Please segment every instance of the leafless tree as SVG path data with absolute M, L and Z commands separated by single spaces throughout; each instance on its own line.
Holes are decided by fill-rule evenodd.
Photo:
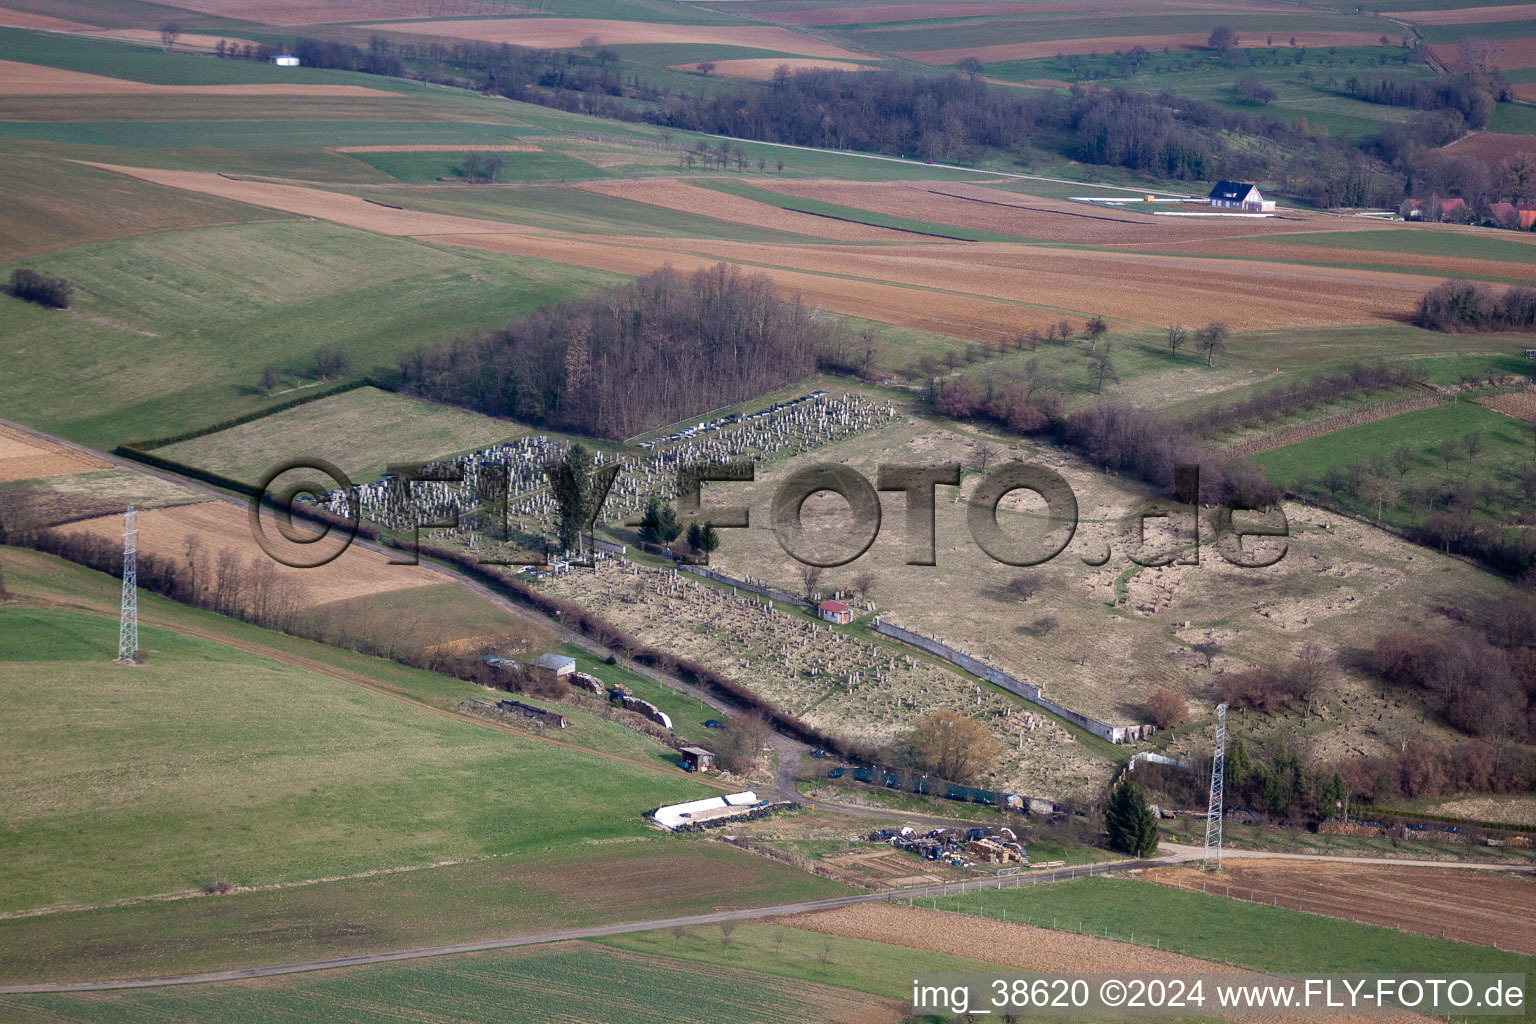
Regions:
M 1304 701 L 1304 716 L 1310 716 L 1318 695 L 1329 679 L 1332 669 L 1332 659 L 1320 645 L 1309 641 L 1299 648 L 1290 674 L 1293 690 L 1299 700 Z
M 181 33 L 180 25 L 173 23 L 166 23 L 160 29 L 160 36 L 164 49 L 168 51 L 173 48 L 177 39 Z
M 820 566 L 806 565 L 801 565 L 798 572 L 802 585 L 804 594 L 808 599 L 813 597 L 817 592 L 823 576 L 823 570 Z
M 1167 334 L 1167 344 L 1172 355 L 1176 357 L 1178 351 L 1188 340 L 1188 330 L 1177 322 L 1169 326 Z
M 990 443 L 984 440 L 977 442 L 974 451 L 974 458 L 976 466 L 981 473 L 985 474 L 988 466 L 996 454 L 996 448 Z
M 736 921 L 733 919 L 727 919 L 719 922 L 719 926 L 721 934 L 721 943 L 723 948 L 729 948 L 732 941 L 732 935 L 736 926 Z
M 1226 323 L 1217 321 L 1208 324 L 1197 332 L 1199 347 L 1206 357 L 1208 366 L 1212 365 L 1215 354 L 1223 353 L 1227 350 L 1225 343 L 1230 334 L 1230 329 Z
M 861 600 L 867 600 L 868 596 L 878 584 L 878 574 L 870 569 L 862 569 L 853 577 L 853 585 Z
M 1113 363 L 1110 342 L 1105 341 L 1093 349 L 1088 358 L 1089 376 L 1094 380 L 1096 393 L 1101 393 L 1103 384 L 1106 379 L 1118 383 L 1120 379 Z

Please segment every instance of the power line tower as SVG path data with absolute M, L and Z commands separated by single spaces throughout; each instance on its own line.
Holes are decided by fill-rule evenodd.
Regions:
M 125 513 L 121 608 L 118 662 L 133 664 L 138 650 L 137 584 L 136 579 L 136 511 L 130 506 Z
M 1217 727 L 1208 805 L 1204 868 L 1208 870 L 1220 870 L 1223 835 L 1224 753 L 1226 734 L 1226 717 L 1227 705 L 1223 703 L 1217 706 Z

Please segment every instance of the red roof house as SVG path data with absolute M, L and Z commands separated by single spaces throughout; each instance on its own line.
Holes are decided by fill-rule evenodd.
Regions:
M 824 620 L 838 624 L 850 624 L 853 617 L 853 610 L 847 605 L 835 600 L 828 599 L 821 602 L 816 609 L 818 617 Z

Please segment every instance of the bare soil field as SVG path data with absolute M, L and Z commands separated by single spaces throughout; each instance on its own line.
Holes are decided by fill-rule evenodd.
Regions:
M 227 85 L 156 85 L 0 59 L 0 96 L 129 95 L 186 96 L 294 96 L 325 97 L 387 96 L 386 91 L 357 86 L 290 83 L 270 83 Z
M 1536 423 L 1536 388 L 1529 388 L 1523 391 L 1484 397 L 1476 399 L 1478 403 L 1503 414 L 1530 422 Z
M 234 551 L 241 565 L 271 561 L 252 536 L 246 510 L 224 501 L 214 501 L 141 512 L 138 517 L 139 551 L 181 561 L 185 556 L 188 536 L 199 539 L 205 563 L 210 565 L 222 550 Z M 306 607 L 333 601 L 443 583 L 444 577 L 423 567 L 389 565 L 386 556 L 355 545 L 329 564 L 315 569 L 295 569 L 277 564 L 278 578 L 289 581 L 301 591 L 300 605 Z M 122 536 L 122 515 L 110 515 L 73 524 L 69 530 L 87 532 L 116 540 Z M 266 535 L 297 559 L 312 557 L 315 552 L 283 544 L 274 523 L 268 517 Z
M 904 52 L 898 56 L 934 65 L 949 65 L 971 55 L 985 63 L 1052 57 L 1061 54 L 1103 54 L 1130 50 L 1139 45 L 1154 53 L 1167 47 L 1177 49 L 1203 49 L 1207 47 L 1208 33 L 1174 33 L 1148 36 L 1100 37 L 1054 40 L 1039 40 L 976 47 Z M 1379 46 L 1379 34 L 1346 31 L 1296 31 L 1297 46 Z M 1262 47 L 1266 45 L 1263 32 L 1242 36 L 1240 47 Z
M 845 61 L 810 58 L 785 57 L 781 58 L 749 58 L 715 61 L 714 74 L 751 80 L 764 81 L 771 79 L 778 67 L 787 66 L 792 72 L 802 70 L 831 70 L 848 71 L 871 70 L 874 66 Z M 695 69 L 695 64 L 672 65 L 673 70 L 691 71 Z
M 1514 70 L 1536 66 L 1536 37 L 1503 38 L 1493 41 L 1499 53 L 1498 63 L 1505 70 Z M 1438 44 L 1429 46 L 1430 54 L 1453 71 L 1462 71 L 1459 44 Z
M 178 52 L 188 50 L 213 51 L 221 41 L 228 45 L 258 45 L 252 40 L 230 36 L 184 33 L 177 36 L 174 49 Z M 114 30 L 89 33 L 93 36 L 116 39 L 121 39 L 162 43 L 162 37 L 159 31 L 147 29 L 114 29 Z
M 0 482 L 73 474 L 107 467 L 108 463 L 96 458 L 0 424 Z
M 769 204 L 668 179 L 648 179 L 591 183 L 575 186 L 582 190 L 668 209 L 698 214 L 732 222 L 840 241 L 859 242 L 912 242 L 915 237 L 911 233 L 858 224 L 786 210 Z
M 176 0 L 171 6 L 206 14 L 273 25 L 292 26 L 392 19 L 420 19 L 429 9 L 419 0 L 248 0 Z M 465 17 L 484 13 L 484 5 L 476 0 L 433 0 L 429 10 L 432 17 Z M 529 9 L 510 6 L 497 6 L 507 14 L 532 13 Z
M 953 336 L 996 342 L 1022 329 L 1043 328 L 1061 318 L 1058 312 L 963 295 L 955 295 L 880 282 L 831 277 L 818 273 L 761 265 L 764 258 L 779 248 L 760 244 L 750 256 L 746 247 L 724 256 L 683 251 L 686 240 L 663 240 L 679 247 L 665 250 L 656 239 L 631 239 L 629 244 L 604 244 L 575 239 L 478 233 L 463 236 L 443 235 L 434 239 L 443 243 L 547 259 L 626 274 L 641 274 L 670 265 L 685 273 L 709 267 L 720 259 L 748 261 L 790 293 L 798 292 L 807 303 L 836 312 Z
M 1214 893 L 1229 885 L 1232 897 L 1291 908 L 1329 916 L 1536 955 L 1536 931 L 1530 928 L 1530 908 L 1536 904 L 1536 882 L 1526 878 L 1480 870 L 1274 859 L 1228 858 L 1220 876 L 1214 878 L 1193 867 L 1159 868 L 1145 872 L 1145 880 L 1198 890 L 1204 881 Z
M 685 242 L 677 247 L 729 260 L 761 263 L 814 273 L 854 277 L 1021 303 L 1054 311 L 1075 311 L 1154 328 L 1173 322 L 1227 321 L 1235 330 L 1401 321 L 1440 278 L 1399 273 L 1084 250 L 1001 243 L 939 244 L 852 249 L 833 246 L 755 246 L 726 242 Z M 1243 304 L 1234 306 L 1225 296 L 1243 293 Z M 1027 310 L 1020 309 L 1021 327 L 1029 327 Z
M 872 183 L 762 179 L 749 182 L 754 186 L 777 193 L 971 229 L 1016 234 L 1026 238 L 1089 244 L 1136 244 L 1304 231 L 1321 226 L 1315 218 L 1231 220 L 1155 217 L 1146 214 L 1044 198 L 967 183 L 931 182 Z
M 1066 0 L 1044 0 L 1038 3 L 980 2 L 955 2 L 914 3 L 836 7 L 815 7 L 804 10 L 761 12 L 756 16 L 786 25 L 821 27 L 868 23 L 878 24 L 929 19 L 985 17 L 1018 14 L 1069 13 L 1083 16 L 1124 13 L 1128 7 L 1118 0 L 1086 0 L 1080 4 Z M 1291 11 L 1295 9 L 1276 3 L 1211 0 L 1144 0 L 1135 6 L 1139 11 L 1197 11 L 1210 10 L 1233 11 Z
M 402 31 L 417 35 L 463 39 L 549 49 L 577 47 L 594 35 L 602 45 L 651 44 L 704 44 L 755 48 L 829 59 L 859 60 L 865 55 L 775 26 L 707 26 L 580 18 L 534 18 L 504 19 L 477 19 L 362 25 L 365 29 Z
M 7 8 L 0 8 L 0 26 L 51 31 L 93 31 L 93 26 L 47 15 L 24 11 L 19 11 Z
M 1517 154 L 1523 154 L 1536 157 L 1536 136 L 1476 131 L 1441 148 L 1435 152 L 1461 156 L 1470 156 L 1496 168 L 1506 159 Z M 1531 40 L 1531 64 L 1536 66 L 1536 40 Z
M 619 238 L 603 242 L 523 229 L 505 222 L 392 209 L 323 190 L 230 178 L 216 173 L 94 165 L 151 181 L 394 235 L 438 236 L 435 240 L 628 273 L 642 273 L 670 264 L 687 271 L 720 259 L 760 267 L 784 287 L 834 311 L 977 340 L 998 339 L 1019 330 L 1046 326 L 1066 311 L 1154 327 L 1177 321 L 1226 320 L 1235 330 L 1399 321 L 1438 279 L 1416 275 L 1275 264 L 1234 264 L 1230 261 L 992 243 L 917 244 L 854 248 L 831 245 L 784 245 L 679 239 Z M 1243 293 L 1242 307 L 1234 307 L 1225 295 Z
M 1421 25 L 1437 25 L 1503 22 L 1536 19 L 1536 4 L 1512 4 L 1505 6 L 1464 7 L 1455 9 L 1412 11 L 1382 12 L 1381 17 Z
M 513 233 L 520 230 L 516 224 L 472 218 L 395 209 L 368 202 L 361 198 L 314 188 L 243 179 L 204 171 L 184 171 L 128 167 L 106 164 L 90 165 L 155 183 L 221 197 L 271 209 L 327 220 L 382 234 L 396 236 L 481 232 Z
M 52 476 L 0 483 L 0 507 L 6 508 L 8 524 L 34 526 L 50 526 L 108 515 L 119 515 L 129 505 L 139 509 L 196 503 L 207 499 L 206 495 L 156 477 L 125 468 L 114 467 Z
M 774 919 L 776 923 L 803 930 L 876 941 L 892 945 L 986 959 L 1015 969 L 1046 974 L 1076 975 L 1089 973 L 1154 974 L 1251 973 L 1200 959 L 1140 945 L 942 911 L 873 903 Z M 1367 1017 L 1287 1018 L 1292 1020 L 1371 1021 L 1422 1024 L 1422 1016 L 1377 1014 Z M 1262 1021 L 1282 1018 L 1232 1015 L 1232 1019 Z

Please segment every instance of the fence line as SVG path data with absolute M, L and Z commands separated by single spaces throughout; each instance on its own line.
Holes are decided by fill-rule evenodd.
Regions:
M 793 604 L 802 608 L 810 608 L 809 602 L 781 591 L 763 585 L 751 583 L 730 576 L 708 567 L 685 563 L 678 563 L 677 568 L 686 572 L 701 576 L 726 585 L 746 590 L 772 600 Z
M 939 640 L 877 620 L 873 627 L 875 631 L 924 650 L 949 662 L 977 677 L 1024 698 L 1044 708 L 1100 738 L 1116 744 L 1137 741 L 1153 735 L 1154 726 L 1147 724 L 1115 726 L 1066 707 L 1044 696 L 1038 687 L 955 649 Z

